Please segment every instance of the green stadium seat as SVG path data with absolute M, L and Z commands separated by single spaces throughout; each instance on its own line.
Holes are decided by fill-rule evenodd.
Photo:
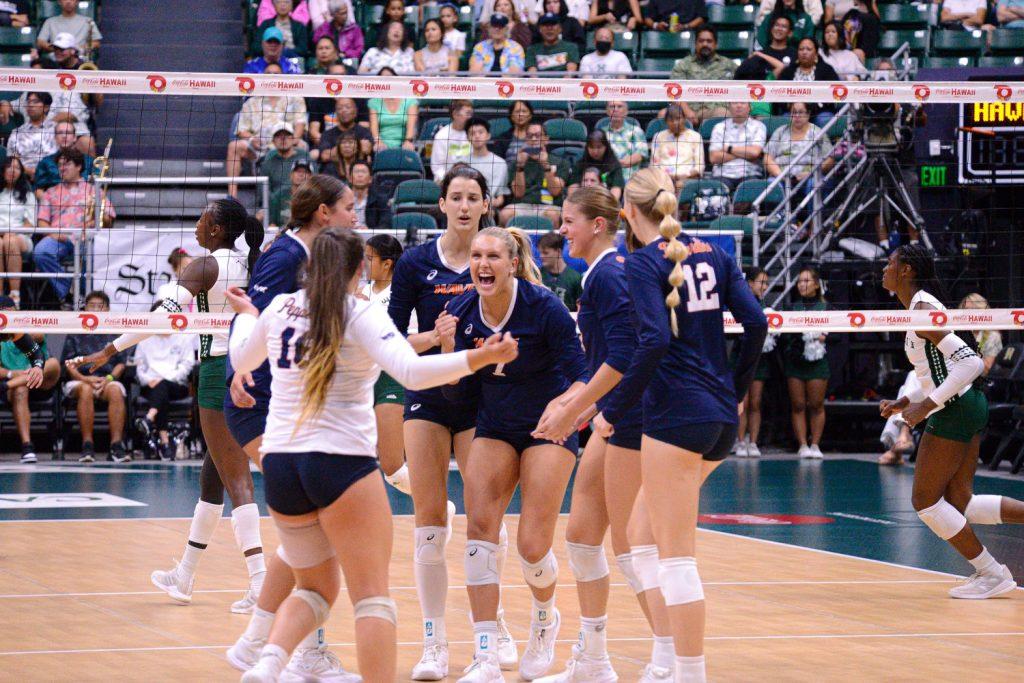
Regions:
M 394 213 L 430 211 L 432 209 L 437 209 L 440 192 L 439 186 L 433 180 L 405 180 L 397 185 L 393 199 Z
M 909 43 L 911 54 L 918 57 L 926 55 L 929 48 L 928 29 L 917 29 L 904 31 L 896 30 L 887 30 L 882 32 L 878 48 L 882 54 L 892 54 L 905 43 Z
M 715 196 L 723 196 L 728 197 L 731 193 L 729 187 L 723 182 L 709 178 L 686 180 L 679 194 L 678 201 L 680 205 L 690 205 L 698 195 Z
M 671 58 L 645 57 L 638 60 L 636 71 L 641 72 L 655 72 L 656 75 L 648 75 L 642 77 L 649 78 L 665 78 L 669 72 L 673 69 L 676 59 Z
M 15 28 L 13 27 L 0 27 L 0 52 L 29 52 L 35 45 L 37 34 L 37 29 L 30 27 Z
M 569 162 L 571 166 L 575 166 L 583 156 L 585 151 L 583 147 L 559 147 L 550 149 L 550 155 L 554 157 L 559 157 Z
M 730 58 L 745 58 L 749 55 L 753 43 L 754 31 L 750 30 L 743 30 L 741 31 L 723 31 L 719 33 L 718 40 L 718 53 Z
M 581 147 L 585 146 L 588 132 L 586 127 L 581 121 L 565 118 L 567 119 L 553 119 L 545 122 L 544 127 L 552 146 L 569 146 Z
M 432 141 L 439 129 L 451 123 L 450 117 L 439 117 L 437 118 L 432 118 L 424 122 L 418 136 L 418 141 L 423 144 Z
M 686 56 L 693 48 L 695 37 L 693 31 L 685 31 L 677 33 L 648 31 L 642 34 L 641 47 L 641 55 L 645 58 L 679 59 Z
M 711 5 L 707 6 L 708 22 L 717 29 L 727 29 L 732 30 L 753 29 L 756 13 L 757 5 L 732 5 L 728 6 L 718 5 Z
M 639 33 L 632 31 L 625 31 L 623 32 L 614 33 L 613 45 L 613 49 L 623 52 L 630 58 L 631 62 L 636 58 L 640 42 Z M 586 51 L 591 53 L 595 48 L 595 31 L 588 31 L 587 36 Z
M 932 56 L 968 56 L 975 57 L 980 56 L 984 49 L 986 40 L 985 33 L 980 30 L 970 31 L 954 30 L 937 31 L 932 34 Z
M 385 149 L 376 153 L 373 160 L 372 169 L 373 174 L 386 174 L 401 175 L 418 174 L 422 178 L 424 174 L 424 168 L 419 155 L 414 152 L 403 149 Z
M 902 57 L 897 61 L 901 62 L 896 65 L 898 68 L 902 68 L 904 59 L 909 59 L 909 66 L 911 73 L 916 72 L 920 65 L 920 59 L 917 57 Z M 877 57 L 873 58 L 869 58 L 866 63 L 866 66 L 869 71 L 876 70 L 878 63 L 886 57 Z
M 645 130 L 645 135 L 648 142 L 651 142 L 656 135 L 660 132 L 667 129 L 667 126 L 663 118 L 655 118 L 648 123 Z
M 498 139 L 507 136 L 511 130 L 512 124 L 510 120 L 506 117 L 500 117 L 489 120 L 491 140 Z
M 840 117 L 833 117 L 834 122 L 828 130 L 830 140 L 834 142 L 840 138 L 845 133 L 848 126 L 849 120 L 849 116 L 844 116 Z
M 978 61 L 978 67 L 989 68 L 1018 67 L 1024 66 L 1024 56 L 997 55 L 991 56 L 983 56 Z
M 766 128 L 767 139 L 771 139 L 772 134 L 778 129 L 783 127 L 789 125 L 791 119 L 787 116 L 770 116 L 762 120 Z
M 604 117 L 595 123 L 595 129 L 606 131 L 610 124 L 610 120 L 608 117 Z M 634 117 L 628 115 L 625 119 L 625 123 L 630 123 L 636 126 L 640 127 L 640 122 Z
M 569 101 L 559 101 L 541 100 L 533 102 L 534 112 L 537 116 L 569 117 L 571 109 Z M 508 103 L 503 101 L 496 102 L 501 110 L 507 110 Z
M 0 67 L 13 68 L 29 68 L 31 61 L 31 55 L 28 51 L 23 53 L 0 53 Z
M 702 139 L 709 142 L 714 126 L 726 119 L 723 117 L 713 117 L 704 120 L 701 124 L 699 129 Z
M 963 68 L 970 68 L 976 65 L 974 56 L 925 56 L 922 61 L 922 68 L 942 69 Z
M 774 179 L 757 179 L 755 180 L 745 180 L 738 185 L 733 196 L 734 211 L 738 214 L 748 213 L 751 204 L 768 188 Z M 784 198 L 784 192 L 781 184 L 773 188 L 761 205 L 761 211 L 766 213 L 780 204 Z
M 711 222 L 707 229 L 713 231 L 719 232 L 732 231 L 742 231 L 745 238 L 753 235 L 753 220 L 746 216 L 732 215 L 720 217 Z
M 429 231 L 438 229 L 436 219 L 432 216 L 427 214 L 414 212 L 395 214 L 392 219 L 392 228 L 395 230 L 404 230 L 407 235 L 414 234 L 418 231 Z
M 517 215 L 510 219 L 508 223 L 508 227 L 515 227 L 528 232 L 538 232 L 542 233 L 551 232 L 554 228 L 553 224 L 548 218 L 541 216 Z
M 1016 29 L 998 29 L 992 32 L 990 48 L 993 55 L 1006 55 L 1017 56 L 1024 55 L 1024 30 Z
M 881 22 L 886 30 L 898 29 L 907 30 L 926 28 L 929 24 L 928 5 L 898 4 L 880 4 L 878 8 L 881 16 Z

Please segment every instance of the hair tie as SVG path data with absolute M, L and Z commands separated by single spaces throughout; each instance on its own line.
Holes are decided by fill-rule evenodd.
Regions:
M 668 192 L 663 188 L 659 188 L 659 189 L 655 196 L 654 200 L 657 201 L 657 199 L 660 195 L 662 193 Z

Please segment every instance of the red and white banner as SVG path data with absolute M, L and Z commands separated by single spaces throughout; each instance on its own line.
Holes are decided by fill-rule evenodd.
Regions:
M 956 329 L 961 330 L 1024 330 L 1024 309 L 958 309 L 945 311 L 855 310 L 812 312 L 772 312 L 767 315 L 771 332 L 800 333 L 810 331 L 833 332 L 904 332 L 910 330 Z M 233 315 L 220 313 L 162 313 L 11 311 L 1 311 L 0 316 L 0 332 L 121 334 L 127 332 L 180 333 L 204 333 L 221 332 L 229 327 Z M 724 318 L 726 333 L 739 333 L 743 328 L 727 313 Z
M 322 97 L 448 99 L 455 98 L 501 100 L 561 101 L 568 102 L 583 100 L 605 101 L 620 99 L 636 101 L 754 101 L 777 102 L 816 101 L 875 103 L 927 102 L 946 103 L 1003 102 L 1020 109 L 1024 104 L 1024 82 L 885 82 L 697 81 L 543 78 L 418 77 L 283 75 L 174 72 L 57 71 L 0 68 L 0 91 L 73 91 L 82 93 L 222 96 L 279 95 Z

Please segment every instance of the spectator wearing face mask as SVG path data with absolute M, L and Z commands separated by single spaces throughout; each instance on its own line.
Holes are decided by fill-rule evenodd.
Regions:
M 628 74 L 633 72 L 629 59 L 623 52 L 613 49 L 614 33 L 608 27 L 601 27 L 595 33 L 595 51 L 584 55 L 580 63 L 580 70 L 584 75 L 593 74 Z

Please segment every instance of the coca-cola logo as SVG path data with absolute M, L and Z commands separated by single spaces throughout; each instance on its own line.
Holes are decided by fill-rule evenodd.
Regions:
M 172 329 L 177 330 L 185 330 L 188 326 L 188 321 L 187 316 L 180 314 L 170 314 L 168 316 Z
M 429 85 L 426 81 L 420 80 L 412 80 L 410 82 L 413 92 L 417 97 L 421 97 L 427 94 L 429 90 Z
M 847 316 L 852 327 L 858 328 L 863 326 L 866 322 L 866 318 L 863 313 L 857 312 L 849 312 Z
M 760 84 L 747 84 L 748 91 L 751 98 L 756 101 L 761 101 L 765 97 L 766 91 L 765 87 Z
M 497 81 L 496 84 L 498 94 L 500 97 L 507 98 L 512 96 L 515 90 L 514 83 L 507 81 Z
M 161 75 L 152 74 L 147 76 L 147 81 L 148 79 L 150 89 L 155 93 L 160 93 L 164 91 L 167 86 L 167 81 L 165 77 Z
M 89 331 L 95 330 L 98 327 L 99 319 L 97 315 L 90 313 L 81 313 L 78 315 L 83 329 Z
M 1004 102 L 1009 100 L 1012 95 L 1012 87 L 1005 85 L 996 85 L 994 87 L 996 96 L 999 100 Z
M 1013 323 L 1017 325 L 1024 325 L 1024 311 L 1020 310 L 1013 310 L 1011 312 Z
M 2 313 L 0 313 L 0 329 L 5 329 L 8 324 L 8 319 L 6 315 Z
M 343 84 L 341 80 L 333 78 L 325 78 L 323 81 L 326 92 L 333 96 L 339 95 L 343 89 Z
M 849 89 L 845 85 L 839 84 L 833 84 L 831 87 L 832 95 L 835 101 L 844 101 L 847 97 L 849 93 Z
M 77 78 L 75 74 L 62 72 L 57 74 L 58 84 L 62 90 L 74 90 L 77 84 Z
M 239 90 L 241 94 L 249 95 L 255 90 L 255 82 L 253 78 L 246 76 L 239 76 L 235 78 Z
M 594 99 L 598 95 L 600 90 L 598 84 L 591 82 L 580 82 L 583 97 L 587 99 Z
M 665 89 L 667 97 L 674 100 L 678 100 L 682 96 L 683 89 L 681 85 L 677 83 L 670 82 L 665 84 Z
M 943 311 L 930 311 L 929 315 L 934 326 L 939 327 L 943 326 L 947 323 L 948 319 L 947 314 Z
M 930 97 L 931 91 L 928 85 L 923 84 L 919 84 L 914 86 L 913 91 L 914 96 L 917 100 L 921 101 L 925 101 Z
M 772 312 L 766 315 L 769 327 L 773 329 L 776 329 L 781 327 L 783 323 L 783 317 L 781 314 Z

